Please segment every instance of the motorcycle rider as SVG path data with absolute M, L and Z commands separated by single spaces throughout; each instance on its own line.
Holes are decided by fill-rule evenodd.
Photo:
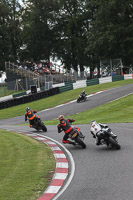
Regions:
M 91 123 L 91 131 L 90 131 L 93 137 L 93 138 L 97 139 L 95 141 L 96 145 L 101 145 L 102 134 L 103 134 L 101 131 L 101 129 L 105 129 L 108 128 L 109 129 L 108 130 L 113 138 L 117 138 L 117 136 L 112 132 L 110 128 L 107 127 L 109 126 L 108 125 L 100 123 L 98 123 L 94 120 L 92 120 Z
M 58 118 L 60 122 L 57 126 L 58 132 L 59 134 L 62 130 L 66 133 L 65 134 L 62 140 L 63 143 L 71 144 L 75 146 L 75 142 L 68 140 L 69 136 L 70 133 L 74 130 L 70 123 L 74 122 L 76 120 L 72 119 L 66 119 L 65 120 L 64 115 L 60 115 Z
M 33 110 L 31 110 L 28 106 L 26 109 L 25 117 L 25 121 L 27 121 L 27 116 L 29 119 L 29 124 L 30 122 L 29 126 L 32 127 L 34 123 L 34 121 L 36 117 L 35 113 L 37 113 L 37 111 Z
M 86 92 L 85 91 L 84 89 L 81 94 L 81 96 L 84 100 L 85 96 L 87 96 Z

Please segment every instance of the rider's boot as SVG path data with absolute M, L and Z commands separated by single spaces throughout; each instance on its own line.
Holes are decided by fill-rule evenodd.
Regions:
M 71 141 L 69 141 L 69 144 L 71 144 L 75 146 L 77 144 L 75 142 Z

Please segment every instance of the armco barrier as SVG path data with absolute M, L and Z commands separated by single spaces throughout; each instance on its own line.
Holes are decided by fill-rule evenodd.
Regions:
M 25 95 L 20 97 L 16 97 L 16 98 L 5 101 L 0 102 L 0 109 L 4 109 L 10 107 L 22 104 L 27 103 L 44 98 L 55 95 L 56 94 L 60 93 L 59 88 L 52 88 L 52 89 L 45 91 L 34 94 Z
M 99 84 L 107 83 L 112 82 L 112 77 L 110 76 L 111 77 L 107 77 L 99 78 Z
M 86 87 L 86 80 L 81 80 L 77 81 L 74 83 L 73 84 L 73 89 L 81 88 Z
M 44 91 L 45 89 L 45 87 L 40 87 L 40 91 Z
M 90 79 L 92 80 L 87 80 L 86 83 L 87 87 L 88 86 L 99 84 L 99 79 Z
M 19 97 L 27 94 L 25 93 L 27 92 L 20 92 L 22 93 L 13 94 L 13 98 Z
M 68 83 L 64 86 L 60 87 L 59 88 L 60 93 L 71 90 L 73 90 L 73 84 L 72 83 Z
M 124 80 L 124 75 L 114 75 L 116 76 L 112 76 L 112 82 L 117 81 Z

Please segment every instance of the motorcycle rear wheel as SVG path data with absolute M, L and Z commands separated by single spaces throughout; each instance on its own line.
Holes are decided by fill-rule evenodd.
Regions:
M 115 147 L 118 151 L 121 147 L 112 137 L 109 137 L 108 139 L 109 143 L 113 146 L 111 147 Z
M 77 101 L 77 103 L 80 103 L 80 98 L 78 98 Z
M 75 139 L 75 142 L 79 144 L 81 146 L 82 146 L 83 149 L 87 148 L 86 147 L 86 145 L 79 137 L 78 135 Z

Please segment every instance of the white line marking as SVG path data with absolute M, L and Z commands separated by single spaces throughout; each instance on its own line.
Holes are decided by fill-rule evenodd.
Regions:
M 57 168 L 68 168 L 68 163 L 57 162 L 56 167 Z
M 66 158 L 65 154 L 54 154 L 55 158 Z
M 54 142 L 48 141 L 45 143 L 50 144 L 56 144 Z
M 55 173 L 53 179 L 65 180 L 68 174 L 69 173 Z
M 55 150 L 60 151 L 62 150 L 58 147 L 51 147 L 52 150 L 54 151 Z
M 51 193 L 56 194 L 59 190 L 61 187 L 62 186 L 49 186 L 47 190 L 46 189 L 45 193 Z

